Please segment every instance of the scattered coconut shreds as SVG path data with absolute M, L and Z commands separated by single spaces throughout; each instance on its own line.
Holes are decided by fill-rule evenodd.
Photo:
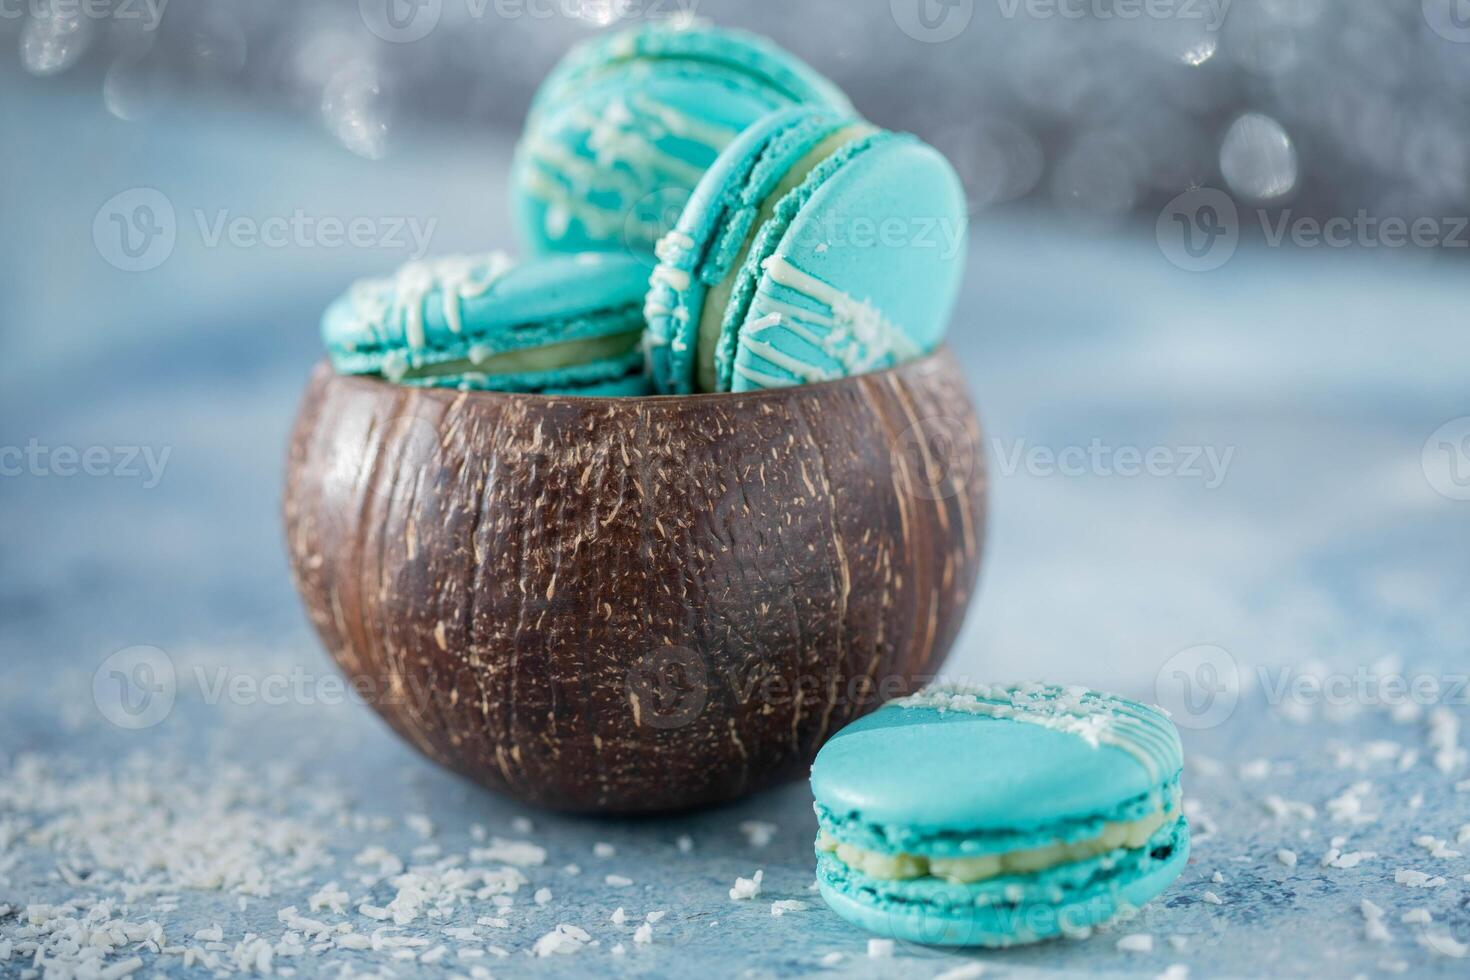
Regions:
M 619 906 L 615 910 L 610 917 L 610 921 L 616 925 L 620 926 L 625 924 L 627 920 L 626 913 L 623 907 Z
M 537 957 L 545 957 L 558 954 L 565 955 L 577 953 L 591 941 L 591 937 L 585 930 L 573 925 L 562 923 L 537 939 L 532 949 L 532 954 Z
M 662 920 L 668 913 L 664 910 L 652 910 L 646 914 L 645 921 L 650 924 L 655 924 Z
M 1330 818 L 1335 822 L 1345 822 L 1357 825 L 1373 823 L 1378 818 L 1363 811 L 1364 798 L 1373 790 L 1372 782 L 1361 781 L 1351 785 L 1338 796 L 1327 801 L 1326 805 Z
M 616 855 L 616 847 L 608 842 L 594 842 L 593 849 L 594 856 L 601 858 L 610 858 Z
M 1464 943 L 1445 933 L 1430 933 L 1425 931 L 1416 938 L 1421 945 L 1436 955 L 1448 958 L 1461 959 L 1470 957 L 1470 944 Z
M 821 965 L 827 967 L 831 967 L 840 963 L 844 959 L 844 954 L 838 951 L 832 951 L 823 955 L 820 960 Z
M 737 877 L 735 884 L 729 891 L 729 895 L 732 900 L 749 900 L 759 896 L 761 889 L 761 883 L 764 875 L 762 870 L 757 869 L 752 878 Z
M 1285 819 L 1295 817 L 1308 821 L 1316 820 L 1317 815 L 1316 808 L 1309 804 L 1288 800 L 1276 795 L 1268 795 L 1262 799 L 1262 806 L 1277 819 Z
M 1181 935 L 1172 935 L 1168 937 L 1168 941 L 1172 949 L 1176 952 L 1184 952 L 1188 945 L 1188 938 Z
M 1157 975 L 1157 980 L 1186 980 L 1189 976 L 1189 969 L 1187 965 L 1175 963 L 1168 966 L 1162 972 Z
M 347 892 L 340 889 L 335 881 L 328 883 L 308 898 L 308 906 L 310 911 L 316 912 L 324 909 L 338 915 L 344 914 L 350 898 Z
M 511 823 L 512 829 L 519 834 L 528 835 L 534 831 L 534 824 L 529 818 L 523 817 L 515 817 Z
M 1362 861 L 1378 857 L 1376 852 L 1367 851 L 1349 852 L 1345 853 L 1340 850 L 1340 846 L 1332 846 L 1323 856 L 1320 863 L 1321 867 L 1330 867 L 1340 869 L 1349 869 L 1357 867 Z
M 1224 884 L 1226 880 L 1221 872 L 1217 870 L 1211 874 L 1211 882 L 1215 884 Z
M 694 842 L 691 836 L 686 834 L 682 834 L 677 837 L 675 842 L 677 850 L 683 854 L 688 854 L 692 852 L 694 848 Z
M 546 861 L 546 852 L 544 848 L 526 841 L 515 841 L 492 837 L 489 846 L 481 848 L 471 848 L 469 856 L 471 861 L 477 863 L 500 863 L 520 867 L 530 867 L 543 865 Z
M 1432 921 L 1432 917 L 1429 911 L 1424 908 L 1420 907 L 1409 910 L 1402 915 L 1400 921 L 1406 924 L 1428 924 Z
M 1445 877 L 1432 875 L 1418 870 L 1401 868 L 1396 870 L 1394 876 L 1395 883 L 1412 888 L 1435 888 L 1443 886 L 1446 882 Z
M 434 835 L 434 827 L 429 817 L 423 814 L 409 814 L 404 817 L 404 824 L 421 838 L 428 839 Z
M 546 887 L 541 887 L 536 890 L 533 895 L 533 899 L 536 904 L 543 906 L 549 903 L 553 897 L 551 889 Z
M 1209 904 L 1218 906 L 1224 904 L 1223 899 L 1213 891 L 1205 890 L 1202 895 L 1203 901 Z
M 633 937 L 634 944 L 648 944 L 652 943 L 653 935 L 652 925 L 646 922 L 636 927 Z
M 739 826 L 740 831 L 744 834 L 750 847 L 755 848 L 763 848 L 768 845 L 779 829 L 778 825 L 769 822 L 757 820 L 743 821 Z
M 631 886 L 634 883 L 632 879 L 621 875 L 613 874 L 609 874 L 604 877 L 604 883 L 611 887 L 622 888 Z
M 1131 953 L 1149 953 L 1153 951 L 1154 946 L 1152 934 L 1144 933 L 1135 933 L 1120 937 L 1116 943 L 1116 947 L 1119 951 Z
M 935 975 L 933 980 L 977 980 L 986 973 L 984 964 L 978 963 L 969 963 L 951 969 Z
M 1445 859 L 1462 857 L 1461 852 L 1448 847 L 1447 842 L 1429 835 L 1420 835 L 1413 840 L 1415 845 L 1429 851 L 1432 857 Z
M 1298 855 L 1293 851 L 1285 848 L 1276 850 L 1276 860 L 1281 864 L 1287 867 L 1296 867 L 1298 862 Z
M 867 942 L 867 957 L 872 958 L 892 958 L 895 944 L 892 939 L 869 938 Z
M 1368 899 L 1361 899 L 1359 908 L 1364 921 L 1365 938 L 1369 941 L 1377 943 L 1387 943 L 1391 941 L 1391 935 L 1384 921 L 1384 910 Z
M 788 912 L 801 911 L 809 908 L 805 902 L 798 900 L 777 900 L 772 902 L 771 907 L 771 915 L 778 918 Z
M 1430 711 L 1427 721 L 1426 743 L 1431 750 L 1433 765 L 1440 772 L 1448 776 L 1470 760 L 1470 752 L 1459 746 L 1460 720 L 1449 707 L 1440 704 Z
M 621 956 L 626 954 L 626 947 L 620 942 L 613 945 L 610 949 L 610 953 L 615 956 Z

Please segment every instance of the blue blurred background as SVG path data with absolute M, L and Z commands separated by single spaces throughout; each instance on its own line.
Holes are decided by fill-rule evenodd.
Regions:
M 970 192 L 973 248 L 952 338 L 982 413 L 992 509 L 982 585 L 948 672 L 972 679 L 1042 678 L 1101 686 L 1165 703 L 1185 729 L 1199 864 L 1153 924 L 1199 937 L 1198 975 L 1279 975 L 1388 969 L 1360 938 L 1359 893 L 1392 909 L 1413 899 L 1377 866 L 1341 882 L 1311 859 L 1289 872 L 1273 859 L 1284 838 L 1254 800 L 1256 783 L 1321 803 L 1379 762 L 1384 821 L 1362 840 L 1391 868 L 1423 859 L 1408 843 L 1424 826 L 1447 835 L 1462 818 L 1464 686 L 1419 755 L 1424 704 L 1389 704 L 1363 693 L 1333 705 L 1261 691 L 1283 665 L 1303 676 L 1463 678 L 1470 648 L 1470 306 L 1470 3 L 1460 0 L 836 0 L 782 4 L 701 0 L 698 15 L 765 32 L 836 79 L 875 122 L 920 133 L 952 156 Z M 522 813 L 438 771 L 390 736 L 360 704 L 219 704 L 185 683 L 194 667 L 250 676 L 332 675 L 290 587 L 277 514 L 286 434 L 318 347 L 319 312 L 352 281 L 427 253 L 514 248 L 507 220 L 507 164 L 533 88 L 571 44 L 611 25 L 690 9 L 683 0 L 391 0 L 293 0 L 0 0 L 0 663 L 0 761 L 41 752 L 47 777 L 65 754 L 95 776 L 133 749 L 187 760 L 176 770 L 136 769 L 144 789 L 231 774 L 314 823 L 323 775 L 394 828 L 415 808 L 467 842 L 468 824 Z M 656 879 L 678 909 L 726 918 L 725 888 L 753 860 L 732 822 L 778 814 L 786 830 L 764 859 L 788 896 L 809 882 L 810 799 L 800 786 L 676 825 L 700 838 L 697 869 Z M 861 940 L 831 917 L 770 919 L 743 935 L 694 941 L 661 968 L 719 976 L 740 947 L 782 976 Z M 160 648 L 180 680 L 173 712 L 149 731 L 124 731 L 97 695 L 93 674 L 111 653 L 141 645 Z M 615 827 L 537 816 L 565 862 L 610 833 L 648 875 L 663 875 L 674 824 Z M 0 899 L 58 901 L 76 892 L 46 849 L 0 833 Z M 231 897 L 191 894 L 168 928 L 279 933 L 271 910 L 236 914 Z M 1015 954 L 1009 963 L 1094 969 L 1112 940 Z M 361 822 L 330 831 L 341 864 L 388 833 Z M 1421 975 L 1453 968 L 1403 930 L 1393 951 Z M 1470 924 L 1447 887 L 1433 914 L 1470 940 Z M 603 902 L 591 875 L 556 892 Z M 532 908 L 517 949 L 552 925 Z M 1200 905 L 1196 886 L 1221 890 L 1226 906 Z M 1340 740 L 1395 749 L 1356 756 Z M 284 762 L 307 775 L 276 780 Z M 399 830 L 400 854 L 420 842 Z
M 1221 643 L 1243 662 L 1464 653 L 1466 620 L 1451 606 L 1467 585 L 1467 447 L 1466 215 L 1470 210 L 1470 23 L 1454 3 L 1249 0 L 818 3 L 764 5 L 703 0 L 698 15 L 763 31 L 834 76 L 875 121 L 920 132 L 955 158 L 972 196 L 974 250 L 952 344 L 967 363 L 986 424 L 994 505 L 984 588 L 954 667 L 1008 676 L 1021 668 L 1121 686 L 1151 682 L 1158 663 L 1192 644 Z M 302 621 L 286 577 L 275 516 L 285 433 L 304 377 L 318 354 L 318 312 L 351 280 L 427 252 L 510 248 L 505 169 L 534 85 L 570 45 L 611 23 L 680 15 L 688 2 L 405 0 L 394 22 L 383 3 L 14 1 L 0 8 L 0 216 L 3 440 L 11 448 L 104 447 L 93 476 L 29 462 L 0 481 L 6 546 L 0 554 L 0 629 L 56 661 L 87 662 L 126 641 L 173 645 L 185 637 L 301 638 Z M 1109 461 L 1126 448 L 1169 450 L 1162 475 L 1120 475 Z M 169 453 L 159 479 L 125 476 L 124 446 Z M 1079 471 L 1046 460 L 1097 445 Z

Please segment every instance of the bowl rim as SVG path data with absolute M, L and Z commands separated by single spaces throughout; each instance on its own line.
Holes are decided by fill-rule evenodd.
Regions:
M 662 394 L 629 396 L 550 394 L 530 392 L 498 391 L 398 384 L 376 375 L 337 373 L 325 356 L 318 362 L 317 371 L 329 374 L 329 380 L 364 387 L 384 388 L 413 393 L 440 400 L 460 400 L 519 402 L 535 404 L 570 403 L 585 407 L 618 406 L 628 407 L 708 404 L 735 399 L 773 400 L 868 382 L 877 382 L 889 377 L 947 363 L 954 364 L 955 359 L 947 344 L 942 344 L 926 355 L 882 370 L 802 385 L 738 392 L 703 392 L 687 394 Z

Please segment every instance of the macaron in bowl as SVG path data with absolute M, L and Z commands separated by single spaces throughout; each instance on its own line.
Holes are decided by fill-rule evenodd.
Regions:
M 664 214 L 677 211 L 718 153 L 751 123 L 779 107 L 810 103 L 848 112 L 851 105 L 836 86 L 789 53 L 757 34 L 671 20 L 595 38 L 573 49 L 538 89 L 512 168 L 512 206 L 524 245 L 531 254 L 629 249 L 651 259 L 654 244 L 667 225 Z
M 754 390 L 825 381 L 886 368 L 932 351 L 942 339 L 954 305 L 965 259 L 968 209 L 960 180 L 945 157 L 913 136 L 885 131 L 845 114 L 808 106 L 778 110 L 754 124 L 729 145 L 701 180 L 672 231 L 660 240 L 646 307 L 649 369 L 656 389 L 664 394 Z
M 638 395 L 650 393 L 640 348 L 646 267 L 631 256 L 599 253 L 554 257 L 518 265 L 502 252 L 410 262 L 389 278 L 360 280 L 327 310 L 322 323 L 323 338 L 334 368 L 338 374 L 368 374 L 406 385 L 573 395 Z
M 1000 947 L 1083 933 L 1155 898 L 1176 878 L 1189 858 L 1189 832 L 1181 806 L 1182 753 L 1176 729 L 1161 710 L 1081 688 L 1027 685 L 1007 687 L 933 688 L 891 703 L 844 728 L 823 747 L 814 761 L 811 780 L 819 823 L 817 880 L 822 897 L 838 915 L 867 930 L 893 938 L 934 945 Z

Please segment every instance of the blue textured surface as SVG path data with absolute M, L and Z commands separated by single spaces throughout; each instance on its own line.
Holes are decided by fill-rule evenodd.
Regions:
M 279 939 L 281 906 L 368 932 L 377 924 L 350 910 L 393 894 L 352 858 L 376 843 L 405 860 L 426 844 L 467 855 L 474 823 L 515 839 L 514 818 L 528 816 L 548 853 L 492 941 L 513 955 L 485 963 L 496 975 L 783 976 L 822 972 L 825 953 L 844 954 L 836 968 L 855 976 L 929 977 L 972 958 L 901 944 L 892 960 L 865 959 L 866 937 L 814 903 L 810 793 L 801 784 L 716 811 L 663 820 L 599 821 L 535 813 L 480 791 L 424 762 L 357 703 L 324 704 L 333 670 L 309 633 L 288 581 L 276 514 L 285 433 L 318 345 L 316 317 L 350 277 L 396 267 L 401 251 L 208 246 L 193 209 L 262 218 L 305 207 L 315 213 L 438 216 L 433 252 L 503 246 L 508 216 L 493 203 L 509 149 L 486 141 L 424 139 L 417 155 L 374 166 L 266 119 L 201 119 L 175 111 L 131 128 L 94 104 L 10 75 L 0 80 L 0 125 L 15 133 L 48 118 L 50 141 L 5 140 L 6 290 L 0 298 L 0 445 L 167 447 L 162 479 L 116 475 L 0 479 L 0 758 L 0 905 L 22 906 L 116 892 L 86 851 L 64 852 L 27 832 L 86 806 L 88 787 L 124 786 L 96 809 L 158 818 L 160 834 L 214 826 L 273 865 L 264 830 L 286 819 L 322 835 L 324 865 L 260 898 L 203 888 L 131 899 L 129 918 L 158 920 L 176 939 L 217 921 L 231 946 L 250 931 Z M 1267 703 L 1278 681 L 1363 671 L 1454 679 L 1470 644 L 1470 504 L 1435 493 L 1422 465 L 1427 440 L 1444 422 L 1469 414 L 1463 263 L 1428 264 L 1402 257 L 1243 252 L 1213 275 L 1186 276 L 1162 259 L 1147 228 L 1109 238 L 1033 224 L 1021 216 L 981 219 L 952 342 L 969 368 L 988 432 L 994 509 L 982 592 L 948 670 L 968 679 L 1054 678 L 1153 699 L 1156 679 L 1211 681 L 1202 661 L 1244 677 L 1239 703 L 1201 701 L 1184 734 L 1195 853 L 1179 882 L 1123 929 L 1154 936 L 1153 953 L 1119 952 L 1114 935 L 974 957 L 1004 976 L 1155 973 L 1180 962 L 1193 977 L 1375 974 L 1401 966 L 1415 976 L 1463 976 L 1464 964 L 1433 952 L 1433 935 L 1470 939 L 1465 857 L 1436 858 L 1412 842 L 1420 833 L 1453 840 L 1470 798 L 1453 790 L 1467 769 L 1437 770 L 1423 710 Z M 93 217 L 109 196 L 153 185 L 171 198 L 180 223 L 173 253 L 155 273 L 122 274 L 92 250 Z M 94 701 L 93 674 L 111 653 L 141 643 L 164 650 L 179 680 L 173 711 L 145 732 L 113 727 Z M 1028 451 L 1091 445 L 1234 448 L 1218 482 L 1202 458 L 1166 477 L 1052 471 Z M 559 921 L 584 926 L 602 946 L 540 961 L 523 951 Z M 365 951 L 292 958 L 303 977 L 339 968 L 430 971 Z M 307 696 L 218 695 L 217 681 L 305 676 Z M 351 894 L 349 913 L 307 912 L 307 896 L 334 878 Z M 1319 866 L 1334 834 L 1375 855 L 1349 870 Z M 726 890 L 759 867 L 766 871 L 760 901 L 732 903 Z M 632 924 L 650 909 L 668 910 L 647 948 L 631 944 Z M 1384 908 L 1388 942 L 1365 939 L 1361 898 Z M 1445 876 L 1443 887 L 1416 890 L 1394 882 L 1399 867 Z M 748 819 L 779 825 L 769 845 L 753 848 L 739 828 Z M 144 953 L 146 973 L 183 974 L 180 959 Z M 463 926 L 492 911 L 478 902 L 431 926 Z M 1275 817 L 1262 802 L 1273 795 L 1314 807 Z M 228 778 L 240 788 L 208 802 L 189 793 Z M 1359 781 L 1363 824 L 1338 797 Z M 431 842 L 403 822 L 412 813 L 432 819 Z M 1424 906 L 1434 925 L 1401 924 L 1402 913 Z M 775 919 L 770 899 L 812 904 Z M 0 920 L 0 938 L 21 928 L 13 913 Z M 607 872 L 634 879 L 625 889 L 604 884 Z M 529 898 L 543 884 L 554 892 L 546 907 Z M 607 921 L 616 906 L 628 908 L 626 928 Z M 1448 712 L 1466 721 L 1463 687 Z M 452 956 L 432 970 L 462 971 Z

